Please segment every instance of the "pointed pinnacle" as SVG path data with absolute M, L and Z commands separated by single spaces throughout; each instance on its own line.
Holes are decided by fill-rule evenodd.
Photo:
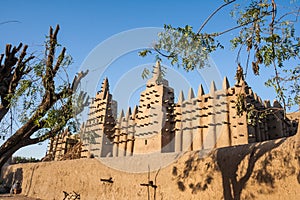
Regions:
M 132 108 L 128 107 L 128 110 L 127 110 L 125 119 L 129 119 L 131 115 L 131 109 Z
M 124 119 L 124 110 L 122 108 L 119 118 L 119 122 L 123 121 L 122 120 L 123 117 Z
M 202 84 L 200 84 L 198 90 L 198 95 L 197 93 L 198 97 L 200 97 L 205 94 L 204 91 Z
M 190 100 L 195 97 L 194 92 L 192 88 L 190 88 L 188 94 L 188 100 Z
M 210 89 L 210 93 L 214 93 L 217 89 L 216 88 L 215 83 L 213 80 L 211 83 Z
M 249 89 L 249 95 L 252 96 L 253 96 L 253 90 L 251 89 Z
M 184 95 L 182 90 L 181 89 L 178 97 L 178 103 L 181 104 L 182 104 L 182 103 L 185 99 L 184 100 Z
M 258 98 L 256 93 L 254 93 L 253 96 L 254 100 L 258 101 Z
M 102 87 L 101 85 L 102 89 L 104 89 L 109 87 L 109 85 L 108 78 L 106 76 L 102 83 Z
M 158 78 L 161 76 L 161 70 L 160 61 L 157 61 L 153 71 L 153 77 Z
M 132 119 L 136 119 L 135 118 L 138 112 L 138 108 L 139 107 L 135 106 L 132 113 Z
M 282 108 L 282 105 L 275 99 L 273 102 L 273 107 L 278 108 Z
M 226 90 L 230 88 L 229 82 L 226 76 L 225 76 L 223 81 L 222 88 L 224 90 Z
M 264 106 L 267 108 L 271 107 L 270 100 L 264 100 Z
M 261 98 L 262 97 L 257 96 L 259 97 L 257 97 L 259 102 L 262 104 L 263 104 L 263 102 Z

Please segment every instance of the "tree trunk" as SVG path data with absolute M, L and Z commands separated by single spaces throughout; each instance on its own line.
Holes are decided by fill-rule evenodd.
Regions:
M 20 142 L 18 142 L 13 145 L 8 145 L 8 147 L 4 149 L 0 149 L 0 175 L 2 172 L 2 168 L 4 165 L 11 157 L 16 151 L 23 147 L 33 144 L 37 143 L 38 142 L 33 143 L 34 140 L 28 139 L 22 138 L 24 139 L 18 140 Z M 13 141 L 9 141 L 12 139 L 10 138 L 5 142 L 11 144 L 15 142 Z
M 0 123 L 2 120 L 8 112 L 9 110 L 8 105 L 10 104 L 3 98 L 1 98 L 0 109 Z

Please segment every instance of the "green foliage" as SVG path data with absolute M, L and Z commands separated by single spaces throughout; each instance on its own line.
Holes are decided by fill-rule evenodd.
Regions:
M 33 68 L 34 72 L 37 77 L 42 77 L 43 75 L 44 70 L 45 72 L 45 61 L 40 61 L 42 62 L 39 62 L 33 66 Z
M 49 138 L 48 132 L 54 129 L 56 130 L 60 127 L 70 126 L 70 129 L 76 130 L 75 125 L 78 126 L 77 121 L 71 118 L 75 117 L 81 110 L 82 105 L 87 100 L 86 95 L 82 93 L 78 96 L 74 95 L 70 85 L 70 82 L 67 71 L 69 66 L 74 62 L 71 56 L 65 53 L 65 48 L 61 47 L 54 38 L 46 37 L 44 57 L 40 58 L 36 57 L 31 63 L 27 63 L 29 70 L 22 78 L 19 83 L 14 94 L 10 94 L 5 98 L 10 101 L 10 106 L 13 110 L 13 121 L 11 122 L 8 116 L 1 122 L 0 128 L 1 132 L 7 135 L 10 129 L 10 127 L 7 122 L 15 124 L 13 127 L 17 127 L 25 126 L 28 121 L 32 121 L 34 125 L 38 125 L 38 129 L 32 136 L 32 138 L 36 138 L 40 137 L 40 141 Z M 43 107 L 40 105 L 45 105 L 45 101 L 54 98 L 50 101 L 55 102 L 51 107 Z M 52 82 L 54 83 L 51 89 L 46 88 L 47 84 Z M 46 95 L 52 88 L 53 91 L 50 97 Z M 49 58 L 53 58 L 52 62 L 49 62 Z M 76 105 L 72 105 L 73 98 Z M 60 53 L 56 57 L 56 53 Z M 20 120 L 15 120 L 16 118 Z
M 235 99 L 237 99 L 235 103 L 236 111 L 237 116 L 241 117 L 243 114 L 243 113 L 247 111 L 246 102 L 245 95 L 243 94 L 237 94 L 237 98 Z
M 19 81 L 19 86 L 15 92 L 16 93 L 7 95 L 6 99 L 9 101 L 10 101 L 11 106 L 16 106 L 16 104 L 21 96 L 27 91 L 28 94 L 30 87 L 31 89 L 32 83 L 32 82 L 33 81 L 24 79 Z
M 284 87 L 283 87 L 285 94 L 287 98 L 287 105 L 290 106 L 295 104 L 298 105 L 300 104 L 300 66 L 298 65 L 294 68 L 288 69 L 284 69 L 283 72 L 282 79 L 281 77 L 281 82 L 282 82 Z M 265 84 L 270 84 L 270 85 L 274 83 L 274 81 L 269 81 Z
M 32 157 L 26 157 L 16 156 L 12 158 L 12 164 L 25 163 L 31 163 L 40 162 L 40 160 Z
M 138 54 L 139 56 L 144 57 L 148 55 L 148 54 L 152 54 L 152 51 L 148 49 L 147 49 L 140 51 Z
M 263 120 L 266 120 L 267 116 L 273 113 L 269 110 L 260 110 L 254 109 L 256 108 L 252 105 L 248 108 L 247 109 L 247 124 L 254 126 L 255 126 L 260 123 L 263 123 Z
M 243 74 L 244 76 L 243 71 L 243 69 L 239 63 L 238 66 L 236 73 L 235 78 L 239 84 L 242 79 L 243 81 Z
M 170 60 L 172 65 L 176 65 L 183 68 L 188 71 L 193 70 L 196 68 L 202 68 L 208 64 L 208 57 L 211 52 L 215 51 L 219 48 L 224 48 L 215 38 L 217 34 L 208 34 L 194 33 L 192 27 L 187 25 L 183 28 L 179 27 L 175 28 L 170 25 L 164 25 L 164 31 L 158 34 L 158 40 L 154 47 L 155 51 L 159 52 L 159 56 L 165 57 Z M 140 52 L 139 51 L 139 55 L 144 57 L 150 53 L 152 53 L 151 50 L 147 49 Z M 166 55 L 163 53 L 165 52 L 169 53 Z
M 44 58 L 36 64 L 32 66 L 33 70 L 29 76 L 25 77 L 27 79 L 20 81 L 28 84 L 21 84 L 17 91 L 20 91 L 13 95 L 21 99 L 18 101 L 22 103 L 21 111 L 18 117 L 22 124 L 26 123 L 31 116 L 36 112 L 46 91 L 43 84 L 42 80 L 46 73 L 46 65 L 45 58 Z M 50 109 L 44 117 L 42 116 L 36 119 L 35 120 L 35 124 L 39 124 L 41 119 L 46 120 L 47 122 L 45 128 L 54 127 L 57 123 L 57 119 L 61 119 L 58 123 L 66 123 L 64 119 L 65 114 L 60 112 L 62 105 L 65 105 L 69 98 L 73 97 L 68 93 L 67 88 L 69 84 L 67 73 L 68 68 L 73 62 L 72 56 L 67 55 L 63 59 L 60 66 L 59 74 L 57 82 L 60 82 L 60 84 L 56 85 L 55 90 L 56 93 L 62 93 L 62 100 L 54 105 L 52 109 Z M 62 58 L 57 57 L 57 60 Z
M 65 56 L 61 65 L 62 67 L 71 66 L 69 65 L 73 64 L 74 60 L 73 62 L 73 57 L 70 55 L 65 55 Z
M 251 1 L 251 3 L 242 10 L 241 7 L 237 7 L 234 12 L 237 19 L 237 24 L 242 27 L 238 35 L 234 37 L 231 41 L 233 49 L 245 46 L 249 56 L 253 54 L 252 63 L 252 70 L 255 75 L 259 75 L 260 65 L 267 67 L 273 67 L 274 71 L 274 75 L 270 79 L 266 81 L 265 85 L 274 88 L 278 98 L 285 106 L 290 106 L 294 104 L 298 104 L 297 95 L 300 93 L 295 91 L 300 88 L 295 88 L 291 91 L 287 80 L 283 75 L 284 71 L 280 69 L 293 68 L 289 61 L 293 59 L 299 59 L 300 49 L 299 45 L 300 38 L 295 35 L 294 20 L 288 13 L 285 13 L 281 16 L 277 17 L 278 10 L 274 10 L 272 2 L 268 0 L 262 1 Z M 291 12 L 290 14 L 298 15 L 298 13 Z M 285 74 L 288 77 L 293 74 Z M 294 93 L 293 97 L 289 96 Z M 288 100 L 286 104 L 286 99 Z
M 153 73 L 153 69 L 151 72 L 148 68 L 145 68 L 142 73 L 142 78 L 145 79 L 149 78 L 149 76 Z M 166 74 L 166 67 L 162 66 L 161 67 L 161 73 L 159 77 L 159 81 L 160 79 L 161 81 Z M 160 60 L 159 57 L 158 59 Z M 154 69 L 154 66 L 153 67 Z
M 244 60 L 246 68 L 245 74 L 247 74 L 248 66 L 251 62 L 254 75 L 259 75 L 261 67 L 273 67 L 274 76 L 267 80 L 266 85 L 274 88 L 281 103 L 283 103 L 284 107 L 299 103 L 299 84 L 295 83 L 297 75 L 286 74 L 286 77 L 283 76 L 283 70 L 288 69 L 294 70 L 296 66 L 290 66 L 290 60 L 295 60 L 299 59 L 300 49 L 300 39 L 295 32 L 294 24 L 299 14 L 300 9 L 292 11 L 287 9 L 283 12 L 277 7 L 275 2 L 270 0 L 252 0 L 245 5 L 239 4 L 235 4 L 230 14 L 238 25 L 218 33 L 201 33 L 203 28 L 213 15 L 223 7 L 230 4 L 235 1 L 224 0 L 225 4 L 219 7 L 203 24 L 198 32 L 194 32 L 192 27 L 188 25 L 181 27 L 175 28 L 170 25 L 164 25 L 164 31 L 158 34 L 158 39 L 153 48 L 158 56 L 164 57 L 171 61 L 171 65 L 176 65 L 183 68 L 188 71 L 203 67 L 208 65 L 207 60 L 210 54 L 215 51 L 223 48 L 222 44 L 217 40 L 218 36 L 234 30 L 240 30 L 237 32 L 233 32 L 233 36 L 230 41 L 233 49 L 238 49 L 237 63 L 243 63 L 240 58 L 242 51 L 249 55 Z M 144 57 L 152 53 L 151 49 L 140 51 L 139 55 Z M 287 82 L 292 82 L 296 86 L 291 88 Z M 240 81 L 240 74 L 237 74 L 237 77 Z M 288 97 L 288 103 L 285 102 Z
M 145 68 L 142 73 L 142 78 L 144 79 L 148 78 L 150 74 L 150 70 L 146 68 Z
M 54 108 L 50 110 L 49 109 L 47 116 L 47 121 L 45 127 L 46 128 L 50 128 L 58 126 L 61 124 L 66 124 L 66 119 L 65 119 L 69 113 L 65 113 L 63 110 L 59 109 L 54 109 Z
M 79 72 L 74 78 L 72 82 L 70 82 L 67 71 L 67 67 L 72 63 L 72 57 L 66 54 L 66 49 L 57 43 L 57 36 L 59 29 L 58 24 L 53 32 L 53 27 L 50 27 L 50 36 L 45 43 L 45 51 L 43 58 L 31 56 L 24 60 L 27 52 L 27 44 L 24 48 L 22 52 L 19 56 L 14 53 L 21 48 L 22 44 L 10 51 L 11 45 L 7 45 L 5 53 L 6 57 L 10 58 L 9 62 L 5 59 L 4 68 L 9 68 L 13 78 L 8 81 L 6 88 L 2 87 L 2 91 L 8 91 L 5 93 L 1 92 L 1 98 L 5 97 L 5 104 L 2 108 L 1 117 L 0 121 L 1 123 L 0 129 L 2 133 L 6 134 L 10 132 L 10 134 L 0 148 L 1 160 L 2 165 L 17 149 L 25 146 L 39 143 L 54 136 L 67 126 L 71 126 L 71 129 L 78 125 L 75 118 L 83 109 L 87 104 L 88 97 L 86 97 L 86 93 L 82 92 L 78 95 L 74 94 L 78 89 L 81 80 L 88 72 Z M 6 113 L 11 113 L 10 118 Z M 20 120 L 14 120 L 17 116 Z M 11 93 L 7 98 L 7 93 Z M 72 100 L 74 100 L 74 104 L 72 106 Z M 11 112 L 7 112 L 9 108 Z M 33 159 L 28 160 L 33 162 Z M 24 160 L 23 158 L 18 160 Z

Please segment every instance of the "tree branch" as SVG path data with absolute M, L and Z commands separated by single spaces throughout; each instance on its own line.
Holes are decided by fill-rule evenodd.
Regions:
M 61 52 L 59 56 L 58 55 L 58 59 L 55 66 L 53 70 L 54 75 L 55 77 L 55 73 L 56 74 L 58 70 L 61 65 L 62 61 L 63 61 L 65 56 L 66 48 L 64 47 Z
M 277 19 L 279 20 L 276 20 L 276 23 L 280 22 L 283 18 L 289 15 L 297 13 L 296 16 L 296 20 L 293 22 L 297 22 L 298 17 L 300 12 L 300 9 L 296 10 L 298 11 L 294 11 L 283 14 L 282 16 Z
M 167 55 L 163 53 L 158 49 L 155 47 L 153 47 L 154 50 L 162 56 L 168 58 L 173 58 L 176 56 L 172 53 L 171 53 L 168 55 Z
M 226 33 L 242 27 L 257 21 L 268 15 L 272 13 L 274 11 L 269 11 L 271 12 L 266 12 L 264 16 L 263 14 L 262 16 L 258 18 L 243 24 L 233 27 L 224 31 L 218 33 L 214 33 L 215 36 L 219 36 Z
M 73 107 L 72 102 L 74 92 L 78 87 L 82 78 L 88 73 L 88 71 L 79 73 L 73 80 L 72 85 L 69 83 L 65 90 L 58 94 L 55 93 L 55 83 L 54 79 L 56 74 L 63 63 L 66 49 L 63 48 L 54 66 L 55 52 L 57 45 L 57 35 L 59 30 L 59 26 L 58 25 L 54 31 L 50 26 L 50 37 L 46 52 L 46 69 L 42 68 L 43 72 L 41 80 L 43 89 L 40 100 L 37 104 L 29 118 L 19 129 L 0 146 L 0 168 L 9 157 L 17 150 L 22 147 L 40 142 L 58 133 L 74 115 L 78 111 L 83 108 Z M 26 59 L 26 53 L 27 47 L 26 45 L 18 58 L 14 55 L 21 49 L 22 45 L 21 43 L 19 46 L 14 48 L 10 45 L 6 45 L 4 64 L 1 65 L 4 55 L 0 55 L 0 95 L 1 99 L 0 110 L 0 118 L 6 114 L 9 109 L 9 103 L 6 99 L 8 87 L 10 87 L 10 92 L 13 94 L 24 73 L 29 73 L 32 67 L 26 67 L 26 63 L 33 59 L 33 55 Z M 85 93 L 80 93 L 79 98 L 78 105 L 84 105 L 84 99 L 87 98 Z M 46 133 L 39 137 L 32 139 L 33 134 L 40 130 Z M 65 99 L 61 103 L 57 100 Z M 7 79 L 9 82 L 11 85 L 6 84 Z M 53 111 L 54 115 L 51 115 Z
M 23 76 L 23 75 L 27 74 L 25 72 L 29 73 L 29 72 L 26 68 L 26 64 L 35 57 L 33 56 L 31 56 L 24 61 L 23 60 L 26 55 L 26 52 L 28 47 L 29 46 L 25 45 L 19 57 L 16 68 L 15 68 L 13 76 L 8 90 L 8 94 L 14 94 L 19 82 Z M 19 47 L 17 51 L 19 51 L 20 48 Z
M 77 74 L 73 80 L 71 87 L 72 90 L 75 91 L 76 91 L 81 80 L 83 78 L 88 74 L 89 70 L 88 70 L 84 72 L 82 71 Z
M 1 22 L 0 25 L 6 24 L 9 23 L 22 23 L 20 21 L 14 20 L 8 20 L 10 21 Z
M 54 129 L 52 129 L 43 135 L 40 136 L 36 138 L 29 138 L 29 144 L 28 142 L 29 146 L 31 144 L 36 144 L 40 142 L 42 142 L 50 138 L 55 136 L 57 133 L 63 129 L 63 126 L 59 126 L 55 127 Z
M 0 122 L 9 110 L 9 104 L 10 102 L 8 98 L 9 96 L 14 94 L 19 82 L 24 75 L 29 73 L 29 70 L 25 67 L 28 62 L 34 58 L 34 56 L 29 57 L 23 61 L 26 55 L 27 47 L 29 46 L 25 45 L 21 53 L 17 58 L 16 55 L 20 50 L 22 46 L 21 42 L 17 47 L 13 47 L 13 49 L 11 44 L 6 44 L 5 57 L 4 63 L 2 66 L 1 64 L 5 54 L 1 54 L 0 59 L 0 96 L 1 100 L 0 111 Z
M 230 1 L 222 5 L 215 10 L 204 22 L 200 27 L 197 32 L 196 34 L 199 34 L 202 30 L 204 27 L 213 16 L 220 10 L 224 7 L 236 1 L 237 0 L 234 0 Z
M 50 41 L 49 42 L 49 50 L 47 54 L 46 69 L 46 74 L 43 78 L 43 83 L 46 90 L 46 91 L 50 93 L 50 95 L 51 97 L 54 93 L 54 78 L 55 74 L 53 68 L 53 63 L 55 55 L 55 51 L 57 43 L 57 36 L 59 29 L 59 25 L 57 25 L 53 35 L 53 29 L 54 28 L 50 27 L 49 34 Z
M 269 26 L 270 26 L 270 31 L 272 36 L 273 35 L 274 29 L 274 25 L 277 11 L 277 7 L 275 2 L 276 1 L 272 0 L 272 20 Z
M 2 70 L 2 65 L 1 64 L 4 57 L 4 54 L 0 54 L 0 74 Z

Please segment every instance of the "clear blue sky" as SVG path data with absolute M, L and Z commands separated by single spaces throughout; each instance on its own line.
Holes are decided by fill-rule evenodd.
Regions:
M 70 1 L 54 0 L 50 1 L 30 0 L 26 1 L 18 0 L 1 2 L 0 23 L 13 20 L 20 21 L 17 23 L 8 23 L 0 25 L 0 49 L 3 53 L 6 44 L 9 43 L 16 45 L 20 42 L 29 45 L 29 52 L 40 51 L 50 26 L 60 25 L 61 29 L 59 35 L 59 43 L 66 47 L 68 52 L 74 59 L 74 63 L 70 72 L 72 74 L 78 71 L 83 62 L 94 48 L 102 42 L 111 37 L 122 32 L 137 28 L 152 27 L 163 27 L 164 24 L 171 24 L 174 26 L 185 26 L 187 23 L 197 29 L 210 13 L 211 13 L 224 2 L 221 0 L 210 1 L 190 0 L 181 1 L 177 0 L 127 1 L 117 0 L 107 1 L 84 1 L 74 0 Z M 122 74 L 137 66 L 146 65 L 154 61 L 154 58 L 139 58 L 136 51 L 135 51 L 122 56 L 114 61 L 107 72 L 98 76 L 108 76 L 112 88 L 117 87 L 115 84 L 122 78 Z M 213 54 L 212 58 L 222 77 L 227 76 L 231 84 L 234 84 L 234 76 L 236 68 L 235 55 L 231 50 L 228 42 L 224 42 L 226 46 L 224 50 L 218 52 Z M 263 99 L 273 99 L 275 96 L 271 88 L 265 88 L 263 84 L 267 77 L 269 77 L 271 72 L 266 69 L 262 69 L 260 77 L 249 76 L 248 83 Z M 215 32 L 224 30 L 233 26 L 229 13 L 230 7 L 224 9 L 213 18 L 207 25 L 204 31 Z M 38 147 L 29 147 L 22 150 L 17 153 L 17 155 L 43 157 L 46 151 L 45 144 Z M 188 74 L 179 70 L 195 90 L 201 82 L 201 78 L 192 73 Z M 137 100 L 137 95 L 133 95 L 133 99 L 118 107 L 126 109 L 126 104 L 134 104 Z M 289 0 L 277 1 L 280 6 L 291 6 Z M 171 86 L 175 84 L 176 93 L 181 88 L 176 86 L 176 80 L 169 80 Z M 219 38 L 221 41 L 230 38 L 230 33 Z M 136 88 L 135 94 L 138 94 L 143 88 Z M 116 94 L 118 102 L 122 101 L 120 95 Z M 182 88 L 183 89 L 187 92 L 186 88 Z

